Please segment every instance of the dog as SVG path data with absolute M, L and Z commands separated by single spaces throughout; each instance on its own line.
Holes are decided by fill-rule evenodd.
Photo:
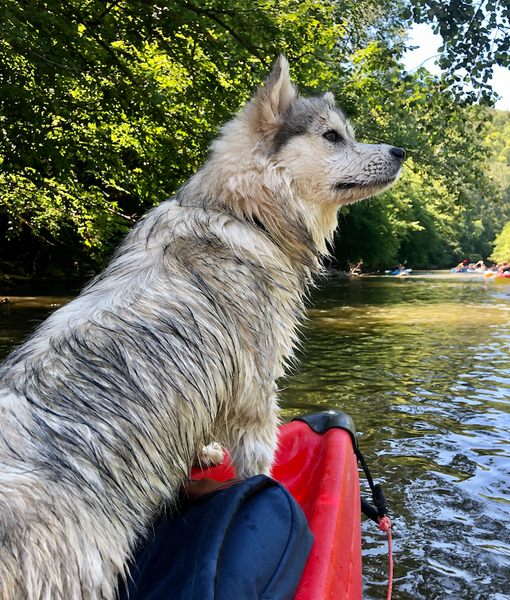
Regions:
M 302 98 L 291 84 L 287 60 L 280 56 L 268 78 L 242 111 L 223 127 L 205 163 L 172 198 L 151 210 L 129 233 L 106 268 L 74 300 L 51 315 L 26 342 L 7 357 L 0 370 L 0 596 L 5 600 L 114 600 L 119 577 L 126 577 L 126 564 L 164 506 L 173 506 L 182 483 L 188 479 L 195 454 L 214 440 L 229 448 L 239 478 L 269 472 L 277 443 L 279 416 L 277 383 L 293 355 L 308 286 L 321 270 L 321 259 L 334 232 L 339 206 L 376 194 L 392 185 L 401 172 L 404 150 L 390 146 L 359 143 L 330 92 L 315 98 Z

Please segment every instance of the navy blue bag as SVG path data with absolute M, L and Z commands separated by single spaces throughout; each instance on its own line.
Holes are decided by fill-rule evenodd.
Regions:
M 297 588 L 309 553 L 313 543 L 313 538 L 301 508 L 281 484 L 263 475 L 259 475 L 197 498 L 185 501 L 179 510 L 157 526 L 154 535 L 139 553 L 131 570 L 127 588 L 121 583 L 120 600 L 292 600 Z

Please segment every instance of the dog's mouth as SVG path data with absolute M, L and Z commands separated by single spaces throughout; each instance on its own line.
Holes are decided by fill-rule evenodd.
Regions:
M 339 191 L 351 189 L 358 186 L 360 184 L 345 182 L 339 182 L 334 185 L 334 189 L 338 190 Z
M 370 188 L 383 188 L 389 186 L 395 182 L 396 176 L 382 180 L 374 181 L 369 183 L 367 182 L 360 183 L 354 182 L 338 182 L 334 184 L 333 188 L 337 191 L 342 191 L 349 190 L 355 188 L 362 190 Z

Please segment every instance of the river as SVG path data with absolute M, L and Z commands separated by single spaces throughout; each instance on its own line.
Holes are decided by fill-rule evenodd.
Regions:
M 339 409 L 351 414 L 359 431 L 359 443 L 375 479 L 383 486 L 390 511 L 394 543 L 395 576 L 393 600 L 510 600 L 510 296 L 505 294 L 505 286 L 489 282 L 483 276 L 440 273 L 413 273 L 405 279 L 388 276 L 326 280 L 315 290 L 303 336 L 303 351 L 299 353 L 299 366 L 283 383 L 282 402 L 284 418 L 312 410 Z M 73 294 L 54 290 L 44 295 L 15 297 L 11 290 L 10 302 L 0 305 L 0 356 L 6 355 L 44 316 L 71 298 Z M 387 558 L 386 538 L 370 520 L 362 518 L 364 600 L 386 598 Z M 366 481 L 362 478 L 363 493 L 368 496 Z M 4 288 L 0 294 L 10 295 Z

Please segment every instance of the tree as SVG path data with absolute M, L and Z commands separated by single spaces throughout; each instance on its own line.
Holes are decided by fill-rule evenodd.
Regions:
M 458 82 L 465 80 L 475 88 L 482 88 L 482 96 L 487 102 L 492 99 L 490 84 L 494 65 L 510 68 L 510 4 L 505 0 L 462 0 L 448 0 L 442 3 L 435 0 L 410 0 L 414 21 L 418 23 L 432 22 L 436 33 L 441 34 L 443 41 L 439 66 L 448 73 L 451 81 Z M 458 91 L 462 93 L 462 87 L 458 86 Z
M 279 53 L 287 54 L 298 86 L 310 93 L 331 89 L 356 125 L 361 139 L 387 142 L 408 148 L 414 171 L 427 182 L 441 182 L 457 205 L 468 203 L 475 194 L 491 194 L 482 171 L 486 150 L 479 142 L 484 130 L 482 109 L 471 108 L 452 94 L 446 83 L 425 73 L 405 74 L 400 61 L 404 48 L 407 23 L 403 3 L 386 0 L 323 0 L 269 0 L 248 5 L 240 0 L 143 0 L 48 0 L 42 4 L 33 0 L 0 0 L 0 59 L 4 67 L 0 75 L 0 200 L 0 228 L 9 240 L 0 244 L 3 260 L 19 264 L 20 246 L 25 271 L 41 273 L 54 266 L 68 272 L 77 266 L 98 268 L 106 259 L 113 243 L 146 209 L 171 195 L 199 166 L 217 129 L 245 102 Z
M 507 222 L 499 235 L 497 235 L 494 244 L 494 250 L 490 258 L 496 263 L 500 263 L 503 261 L 510 261 L 510 222 Z
M 27 228 L 35 234 L 36 248 L 32 251 L 25 243 L 27 271 L 37 254 L 59 256 L 65 262 L 70 249 L 73 261 L 87 256 L 95 265 L 102 263 L 110 248 L 110 243 L 149 207 L 168 197 L 197 169 L 216 130 L 245 101 L 279 52 L 284 51 L 299 65 L 298 80 L 315 86 L 321 78 L 320 60 L 339 38 L 331 4 L 289 0 L 250 7 L 242 2 L 165 2 L 49 0 L 43 4 L 27 0 L 15 3 L 5 0 L 0 3 L 2 22 L 0 37 L 0 58 L 5 67 L 0 75 L 1 191 L 6 235 L 19 246 L 20 239 L 27 240 Z
M 510 112 L 493 110 L 492 117 L 493 130 L 489 138 L 488 143 L 491 154 L 489 162 L 491 175 L 494 179 L 501 191 L 503 203 L 510 205 Z
M 414 268 L 435 266 L 446 267 L 468 254 L 484 259 L 491 252 L 490 241 L 495 233 L 486 229 L 486 217 L 479 213 L 477 206 L 491 207 L 498 196 L 493 181 L 487 177 L 487 161 L 493 149 L 484 142 L 491 129 L 487 109 L 459 99 L 444 80 L 433 76 L 423 68 L 412 74 L 404 74 L 400 64 L 381 71 L 366 63 L 370 58 L 366 53 L 354 70 L 345 89 L 357 99 L 352 104 L 358 132 L 368 140 L 376 139 L 405 147 L 410 158 L 405 162 L 402 180 L 382 197 L 341 211 L 334 255 L 342 268 L 363 258 L 365 268 L 388 267 L 403 261 Z
M 490 245 L 495 246 L 490 258 L 495 262 L 500 262 L 504 260 L 510 260 L 510 135 L 510 112 L 502 111 L 493 111 L 493 118 L 494 130 L 488 141 L 492 154 L 489 165 L 491 174 L 501 190 L 501 201 L 487 207 L 487 212 L 492 218 L 493 226 L 488 239 L 495 241 Z

